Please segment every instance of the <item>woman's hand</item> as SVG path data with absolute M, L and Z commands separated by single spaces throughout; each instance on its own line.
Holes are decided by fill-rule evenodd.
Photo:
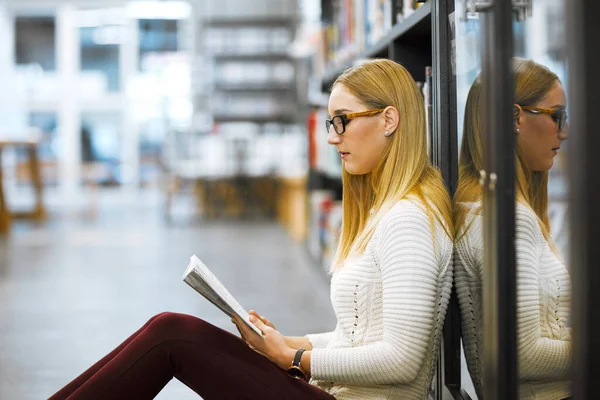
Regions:
M 266 325 L 276 330 L 276 329 L 273 323 L 269 321 L 266 317 L 260 316 L 257 312 L 253 310 L 249 310 L 249 314 L 258 318 Z M 237 328 L 242 338 L 245 342 L 248 342 L 245 336 L 245 335 L 238 325 L 234 319 L 232 317 L 232 321 Z
M 274 328 L 273 324 L 269 322 L 268 326 L 260 316 L 253 312 L 250 316 L 250 321 L 263 333 L 262 337 L 249 327 L 238 315 L 234 314 L 232 320 L 236 325 L 241 335 L 243 340 L 247 343 L 249 347 L 261 354 L 283 369 L 287 369 L 291 364 L 295 353 L 295 349 L 290 348 L 286 342 L 286 338 Z
M 305 336 L 297 337 L 284 336 L 286 343 L 290 348 L 295 349 L 302 348 L 306 350 L 312 350 L 312 345 Z M 248 314 L 253 315 L 258 318 L 266 325 L 274 329 L 277 329 L 272 322 L 265 317 L 260 315 L 254 310 L 250 310 Z M 238 330 L 242 336 L 242 332 L 238 329 Z M 247 340 L 242 337 L 245 341 Z

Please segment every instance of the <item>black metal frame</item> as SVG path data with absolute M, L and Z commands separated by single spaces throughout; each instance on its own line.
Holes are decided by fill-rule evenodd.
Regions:
M 513 52 L 512 18 L 513 18 L 512 1 L 495 1 L 491 10 L 480 13 L 483 29 L 482 64 L 482 79 L 484 102 L 485 135 L 483 135 L 484 171 L 483 177 L 484 233 L 484 263 L 483 286 L 484 340 L 485 346 L 483 350 L 484 394 L 486 400 L 517 399 L 516 267 L 515 240 L 515 140 L 512 111 L 514 100 L 514 82 L 512 62 Z
M 450 194 L 453 196 L 458 183 L 458 147 L 456 81 L 452 65 L 454 55 L 452 50 L 453 32 L 450 24 L 449 17 L 454 11 L 454 0 L 433 0 L 432 5 L 432 25 L 433 83 L 432 87 L 433 97 L 433 105 L 431 149 L 433 163 L 439 168 Z M 436 398 L 440 398 L 449 396 L 455 399 L 470 400 L 470 396 L 463 389 L 461 383 L 461 349 L 460 345 L 461 331 L 461 322 L 459 305 L 454 287 L 453 287 L 444 324 L 442 353 L 437 366 Z
M 571 0 L 567 7 L 567 45 L 569 65 L 569 98 L 571 118 L 568 151 L 569 162 L 568 169 L 570 202 L 569 207 L 571 231 L 570 250 L 570 262 L 572 274 L 572 289 L 573 355 L 572 364 L 573 390 L 572 394 L 574 399 L 590 399 L 596 397 L 598 391 L 596 379 L 600 376 L 600 364 L 597 359 L 600 355 L 600 312 L 600 298 L 596 292 L 600 284 L 600 246 L 596 243 L 600 233 L 600 177 L 597 171 L 597 150 L 600 145 L 600 138 L 597 134 L 597 120 L 598 100 L 597 95 L 600 90 L 600 79 L 597 72 L 600 67 L 600 61 L 596 53 L 597 44 L 592 40 L 600 35 L 600 26 L 597 21 L 597 17 L 600 13 L 600 3 L 594 0 Z
M 451 44 L 453 37 L 448 17 L 454 10 L 454 0 L 434 0 L 432 4 L 432 39 L 433 69 L 432 84 L 433 105 L 431 148 L 431 155 L 433 162 L 440 170 L 450 194 L 453 195 L 458 182 L 458 151 L 456 117 L 457 110 L 456 103 L 456 82 L 452 68 L 453 53 Z M 441 397 L 443 392 L 447 390 L 454 399 L 469 399 L 468 395 L 461 389 L 461 357 L 460 344 L 461 328 L 460 311 L 455 291 L 453 286 L 451 297 L 444 324 L 442 353 L 438 363 L 436 389 L 437 398 Z

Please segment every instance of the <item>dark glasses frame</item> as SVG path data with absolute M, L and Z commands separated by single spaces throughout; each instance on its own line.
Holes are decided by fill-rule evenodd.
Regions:
M 342 135 L 345 131 L 347 123 L 351 120 L 355 118 L 366 116 L 372 116 L 382 112 L 386 109 L 382 108 L 380 109 L 370 110 L 337 115 L 334 116 L 330 119 L 325 119 L 327 133 L 329 133 L 331 126 L 333 126 L 335 131 L 338 135 Z
M 550 116 L 558 127 L 559 132 L 563 131 L 566 125 L 567 119 L 567 114 L 566 110 L 560 110 L 549 108 L 536 107 L 528 106 L 520 106 L 525 111 L 534 114 L 545 114 Z

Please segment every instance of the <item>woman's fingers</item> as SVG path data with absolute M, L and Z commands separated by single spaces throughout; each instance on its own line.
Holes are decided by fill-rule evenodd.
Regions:
M 249 343 L 245 334 L 238 324 L 238 323 L 235 318 L 232 318 L 231 320 L 232 322 L 236 327 L 240 335 L 241 339 L 249 345 Z
M 250 310 L 248 314 L 253 315 L 258 318 L 266 325 L 274 329 L 276 329 L 273 323 L 269 321 L 266 317 L 260 315 L 256 312 L 254 310 Z
M 265 324 L 266 325 L 274 329 L 276 329 L 273 323 L 271 322 L 267 319 L 261 316 L 260 318 Z

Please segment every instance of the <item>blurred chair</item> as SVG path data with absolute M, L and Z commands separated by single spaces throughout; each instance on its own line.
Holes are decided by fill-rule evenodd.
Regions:
M 222 217 L 236 218 L 275 217 L 275 201 L 277 197 L 277 182 L 273 175 L 275 167 L 274 156 L 279 150 L 275 139 L 266 135 L 258 135 L 251 130 L 245 131 L 241 129 L 234 134 L 229 132 L 223 134 L 197 135 L 186 132 L 171 132 L 165 143 L 163 154 L 165 167 L 167 174 L 166 190 L 167 194 L 166 205 L 167 218 L 170 218 L 175 195 L 188 183 L 193 184 L 193 192 L 198 202 L 198 208 L 204 216 L 209 218 Z
M 40 143 L 40 135 L 38 129 L 33 129 L 28 132 L 26 139 L 0 139 L 0 233 L 5 233 L 9 231 L 12 219 L 28 219 L 38 221 L 43 221 L 46 217 L 46 211 L 43 202 L 43 189 L 42 176 L 38 154 L 38 147 Z M 18 212 L 11 212 L 8 207 L 3 187 L 2 154 L 3 150 L 9 147 L 23 147 L 27 150 L 29 171 L 34 190 L 35 198 L 35 205 L 32 211 Z
M 200 135 L 186 131 L 170 131 L 166 138 L 163 150 L 163 165 L 166 171 L 166 217 L 170 220 L 175 195 L 180 192 L 187 184 L 192 184 L 195 197 L 198 201 L 197 209 L 207 216 L 217 216 L 217 192 L 220 188 L 218 182 L 232 175 L 230 159 L 225 144 L 219 137 L 212 135 Z

